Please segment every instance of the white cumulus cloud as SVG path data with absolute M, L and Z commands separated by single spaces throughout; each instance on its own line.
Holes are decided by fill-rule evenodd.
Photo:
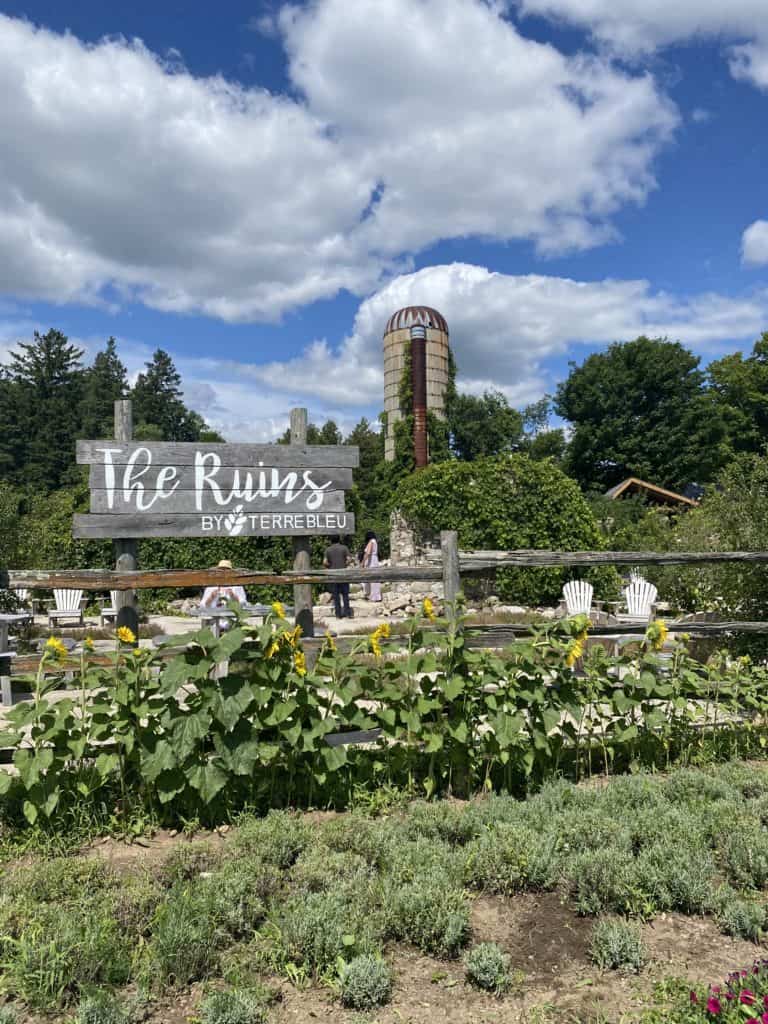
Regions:
M 686 42 L 705 36 L 724 42 L 731 73 L 737 78 L 744 79 L 761 88 L 768 88 L 768 5 L 762 0 L 729 0 L 725 4 L 712 0 L 556 0 L 512 0 L 522 14 L 535 14 L 572 23 L 593 33 L 599 41 L 622 55 L 640 55 L 674 43 Z
M 363 296 L 408 267 L 413 254 L 438 240 L 472 235 L 498 239 L 531 239 L 542 252 L 584 248 L 612 237 L 611 215 L 625 203 L 642 202 L 654 185 L 653 160 L 676 126 L 679 116 L 648 74 L 625 74 L 603 58 L 570 57 L 525 37 L 486 0 L 318 0 L 276 13 L 294 89 L 290 96 L 240 86 L 221 77 L 197 78 L 175 56 L 170 64 L 136 41 L 110 37 L 92 45 L 0 14 L 0 137 L 0 294 L 59 302 L 140 302 L 164 311 L 197 312 L 227 320 L 266 319 L 344 290 Z
M 745 264 L 760 265 L 768 263 L 768 220 L 757 220 L 745 229 L 742 235 L 742 259 Z
M 335 347 L 326 340 L 313 343 L 297 358 L 247 368 L 244 372 L 269 388 L 335 406 L 376 412 L 381 408 L 383 387 L 382 336 L 388 317 L 401 306 L 423 304 L 434 306 L 446 317 L 458 367 L 460 389 L 476 393 L 497 387 L 517 406 L 537 399 L 554 384 L 547 361 L 581 346 L 593 348 L 645 334 L 679 340 L 700 352 L 714 351 L 719 346 L 751 342 L 764 328 L 768 314 L 768 294 L 762 292 L 750 298 L 734 298 L 710 292 L 684 298 L 653 289 L 647 280 L 608 280 L 589 282 L 535 274 L 510 276 L 476 265 L 456 263 L 429 267 L 394 279 L 360 305 L 350 334 Z

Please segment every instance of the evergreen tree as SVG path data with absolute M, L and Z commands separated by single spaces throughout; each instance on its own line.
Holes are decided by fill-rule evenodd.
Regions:
M 35 331 L 34 342 L 20 343 L 16 351 L 11 353 L 9 372 L 16 415 L 14 461 L 14 477 L 18 483 L 28 484 L 42 491 L 53 490 L 76 477 L 75 446 L 80 426 L 79 408 L 83 389 L 82 350 L 71 344 L 63 333 L 52 328 L 44 336 Z
M 110 438 L 114 436 L 114 402 L 127 394 L 127 372 L 117 353 L 115 338 L 110 337 L 104 350 L 97 354 L 91 367 L 85 371 L 83 394 L 81 406 L 81 425 L 82 437 L 88 439 Z
M 131 393 L 137 438 L 148 440 L 183 441 L 198 441 L 206 425 L 200 416 L 188 410 L 182 398 L 181 378 L 169 354 L 159 348 L 154 354 L 152 360 L 146 364 L 146 371 L 140 374 Z

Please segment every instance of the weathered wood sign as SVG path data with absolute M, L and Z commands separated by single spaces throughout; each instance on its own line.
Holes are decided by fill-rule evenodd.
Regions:
M 90 515 L 74 516 L 74 536 L 78 538 L 246 536 L 332 534 L 354 533 L 354 515 L 345 511 L 344 492 L 352 486 L 352 469 L 358 465 L 358 448 L 347 446 L 269 445 L 80 441 L 77 445 L 77 463 L 90 465 Z

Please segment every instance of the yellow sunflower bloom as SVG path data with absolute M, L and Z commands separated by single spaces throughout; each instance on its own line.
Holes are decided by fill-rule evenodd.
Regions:
M 388 623 L 383 623 L 374 630 L 369 639 L 369 644 L 371 652 L 377 657 L 381 657 L 382 651 L 380 640 L 390 637 L 390 627 Z
M 46 652 L 56 658 L 61 659 L 65 658 L 67 654 L 67 650 L 61 639 L 54 637 L 50 637 L 46 642 L 45 646 Z
M 266 659 L 271 659 L 279 650 L 279 643 L 277 640 L 273 640 L 267 649 L 266 654 Z
M 300 625 L 296 625 L 294 629 L 283 633 L 283 639 L 294 649 L 298 644 L 302 634 L 302 629 Z
M 324 638 L 324 645 L 326 650 L 331 653 L 335 653 L 337 649 L 337 646 L 333 637 L 330 632 L 326 631 Z
M 136 643 L 136 636 L 130 628 L 125 626 L 122 626 L 117 629 L 116 634 L 118 640 L 122 643 L 132 645 Z
M 426 597 L 423 602 L 422 608 L 424 616 L 430 621 L 434 623 L 436 616 L 434 605 L 430 598 Z
M 669 631 L 665 623 L 661 620 L 656 620 L 649 625 L 645 635 L 647 643 L 656 651 L 660 651 L 665 643 Z
M 278 619 L 284 620 L 286 616 L 285 608 L 282 602 L 278 601 L 274 601 L 271 606 L 272 610 Z
M 301 677 L 307 674 L 306 658 L 303 651 L 295 651 L 293 659 L 294 663 L 294 667 L 296 671 Z
M 566 665 L 570 668 L 584 655 L 584 640 L 581 635 L 572 640 L 569 645 L 566 654 Z
M 87 636 L 83 642 L 83 646 L 86 651 L 90 653 L 94 651 L 95 645 L 91 636 Z

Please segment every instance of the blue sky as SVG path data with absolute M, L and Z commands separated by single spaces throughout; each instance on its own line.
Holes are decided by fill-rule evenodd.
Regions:
M 464 389 L 500 388 L 518 406 L 551 391 L 571 360 L 642 332 L 679 338 L 707 360 L 750 344 L 768 324 L 768 207 L 765 186 L 768 146 L 763 128 L 768 102 L 768 7 L 763 0 L 731 0 L 726 12 L 712 0 L 322 0 L 303 3 L 61 2 L 0 2 L 0 206 L 0 352 L 37 329 L 57 326 L 93 352 L 111 333 L 133 374 L 158 345 L 173 353 L 192 403 L 230 439 L 268 440 L 283 430 L 291 405 L 307 405 L 314 420 L 332 416 L 346 428 L 381 409 L 381 331 L 390 312 L 413 301 L 434 305 L 447 316 Z

